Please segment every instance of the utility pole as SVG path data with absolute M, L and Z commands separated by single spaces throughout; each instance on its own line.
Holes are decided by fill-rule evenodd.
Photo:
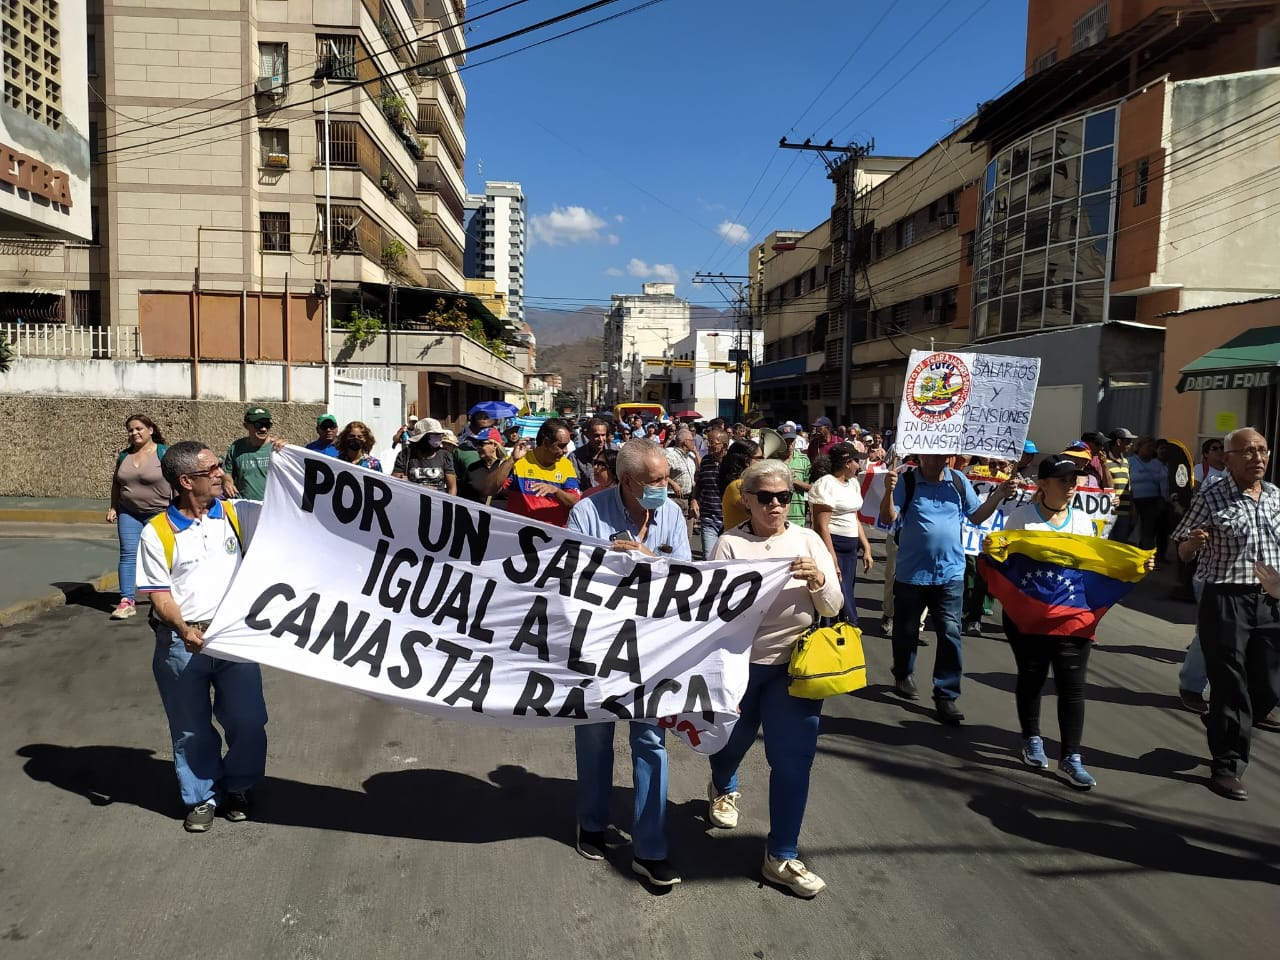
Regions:
M 750 277 L 743 275 L 726 275 L 722 273 L 713 274 L 701 271 L 694 274 L 693 280 L 695 284 L 710 284 L 718 290 L 734 310 L 736 359 L 735 370 L 735 422 L 741 420 L 745 412 L 742 402 L 742 381 L 744 366 L 742 341 L 743 321 L 747 322 L 749 332 L 746 365 L 747 370 L 755 362 L 753 342 L 754 321 L 746 306 L 747 302 L 746 295 Z
M 853 212 L 856 193 L 856 173 L 859 160 L 868 156 L 874 149 L 874 139 L 862 145 L 852 142 L 845 146 L 834 146 L 831 140 L 822 145 L 814 145 L 808 138 L 802 144 L 791 144 L 783 137 L 779 142 L 779 148 L 817 152 L 828 169 L 828 176 L 837 186 L 837 200 L 839 196 L 839 177 L 844 177 L 844 221 L 842 285 L 844 324 L 841 352 L 839 414 L 836 420 L 852 424 L 851 386 L 853 367 L 853 330 L 856 294 L 855 270 L 858 261 L 854 254 L 856 237 Z M 833 205 L 833 223 L 840 205 Z

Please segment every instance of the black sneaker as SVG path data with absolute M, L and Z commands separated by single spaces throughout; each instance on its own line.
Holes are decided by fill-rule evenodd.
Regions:
M 633 872 L 649 881 L 653 885 L 661 887 L 669 887 L 679 884 L 682 878 L 667 859 L 651 860 L 636 858 L 632 862 L 632 868 Z
M 586 831 L 579 826 L 577 831 L 576 850 L 583 857 L 589 860 L 596 861 L 604 860 L 606 853 L 606 831 Z
M 919 700 L 917 689 L 913 679 L 909 676 L 895 682 L 894 687 L 894 692 L 901 697 L 908 700 Z
M 229 822 L 242 822 L 248 819 L 251 812 L 252 801 L 247 791 L 228 793 L 224 798 L 219 810 Z
M 968 621 L 963 626 L 963 634 L 967 636 L 982 637 L 983 633 L 981 621 Z
M 198 833 L 207 831 L 213 823 L 215 815 L 215 804 L 207 801 L 190 809 L 184 821 L 184 829 L 188 832 Z

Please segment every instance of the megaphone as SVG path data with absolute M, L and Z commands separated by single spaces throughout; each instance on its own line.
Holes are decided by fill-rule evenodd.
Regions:
M 777 431 L 771 428 L 762 428 L 759 432 L 758 442 L 761 448 L 764 459 L 787 460 L 787 442 Z

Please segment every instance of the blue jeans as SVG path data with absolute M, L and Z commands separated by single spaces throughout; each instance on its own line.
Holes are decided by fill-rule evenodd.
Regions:
M 643 722 L 629 722 L 634 796 L 632 835 L 634 857 L 649 860 L 665 859 L 667 855 L 665 824 L 668 781 L 668 759 L 665 747 L 665 730 L 654 724 Z M 575 727 L 575 748 L 578 784 L 577 816 L 579 825 L 585 831 L 596 832 L 605 831 L 609 823 L 609 806 L 613 777 L 615 723 L 581 724 Z
M 1203 695 L 1208 685 L 1207 669 L 1197 628 L 1190 645 L 1187 649 L 1183 664 L 1179 672 L 1179 689 Z M 1203 581 L 1193 579 L 1192 584 L 1195 600 L 1198 608 L 1204 587 Z
M 893 623 L 893 675 L 898 681 L 910 677 L 914 671 L 917 647 L 921 626 L 921 615 L 926 607 L 933 618 L 937 640 L 933 677 L 933 696 L 935 700 L 954 700 L 959 697 L 962 674 L 961 614 L 963 598 L 963 578 L 942 584 L 920 585 L 898 582 L 894 583 L 895 611 Z
M 166 625 L 156 625 L 156 646 L 153 661 L 153 672 L 169 723 L 176 772 L 183 803 L 189 808 L 232 792 L 242 792 L 256 785 L 264 777 L 267 745 L 265 729 L 267 718 L 262 689 L 260 668 L 257 664 L 233 662 L 187 652 L 176 632 Z M 222 755 L 222 740 L 212 722 L 216 718 L 225 733 L 226 755 Z
M 701 522 L 700 529 L 704 560 L 710 559 L 712 552 L 722 533 L 722 526 L 709 524 L 705 520 Z
M 151 517 L 140 517 L 120 510 L 117 515 L 117 528 L 119 543 L 118 576 L 121 599 L 134 599 L 136 588 L 136 577 L 138 548 L 141 532 Z
M 763 723 L 766 758 L 770 768 L 769 791 L 770 830 L 767 839 L 767 852 L 776 859 L 795 859 L 798 855 L 798 839 L 807 803 L 811 769 L 816 751 L 822 701 L 797 698 L 788 693 L 787 663 L 775 665 L 750 664 L 747 689 L 739 705 L 740 715 L 726 745 L 710 758 L 712 781 L 718 794 L 738 790 L 738 768 Z
M 859 538 L 830 534 L 835 553 L 835 561 L 841 577 L 841 586 L 847 619 L 850 624 L 858 624 L 855 591 L 858 572 L 858 562 L 861 543 Z

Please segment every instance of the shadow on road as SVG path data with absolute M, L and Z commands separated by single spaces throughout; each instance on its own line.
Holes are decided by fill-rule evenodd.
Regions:
M 1099 644 L 1094 647 L 1095 652 L 1113 653 L 1141 657 L 1159 663 L 1174 665 L 1181 665 L 1185 658 L 1185 652 L 1171 649 L 1137 644 Z
M 1087 684 L 1087 701 L 1114 703 L 1123 705 L 1161 708 L 1180 711 L 1185 709 L 1176 696 L 1112 686 L 1104 686 L 1089 680 Z M 1008 693 L 1013 697 L 1016 681 L 1015 675 L 1003 673 L 975 673 L 965 673 L 965 681 L 971 680 Z M 1053 693 L 1055 689 L 1051 681 L 1046 681 L 1045 694 Z
M 889 746 L 922 746 L 943 752 L 959 763 L 1018 770 L 1036 778 L 1027 787 L 963 770 L 950 770 L 942 765 L 901 758 L 899 750 L 878 750 L 860 755 L 858 760 L 882 774 L 917 783 L 921 789 L 952 791 L 965 797 L 969 809 L 990 821 L 1000 831 L 1038 844 L 1129 865 L 1122 867 L 1075 868 L 1056 872 L 1030 869 L 1035 875 L 1073 877 L 1092 872 L 1126 872 L 1144 870 L 1218 878 L 1248 880 L 1280 885 L 1280 844 L 1243 831 L 1213 828 L 1190 815 L 1177 821 L 1095 796 L 1066 793 L 1060 797 L 1030 787 L 1041 780 L 1012 756 L 1009 732 L 980 724 L 947 729 L 936 723 L 881 724 L 856 718 L 822 716 L 820 752 L 843 753 L 832 741 L 842 737 Z M 1203 778 L 1179 773 L 1197 766 L 1198 761 L 1172 750 L 1156 749 L 1137 759 L 1091 750 L 1087 758 L 1090 768 L 1121 770 L 1198 784 Z M 911 714 L 929 711 L 908 703 Z M 1001 756 L 988 756 L 983 750 L 1000 750 Z
M 104 612 L 110 612 L 116 605 L 119 596 L 118 592 L 98 592 L 91 583 L 78 581 L 56 581 L 50 585 L 63 592 L 68 606 L 81 606 Z
M 373 774 L 356 790 L 269 776 L 255 792 L 254 820 L 261 823 L 426 841 L 478 844 L 545 836 L 572 849 L 575 842 L 576 781 L 545 777 L 515 765 L 503 765 L 490 772 L 487 779 L 441 769 L 411 769 Z M 27 776 L 85 798 L 95 806 L 128 804 L 177 821 L 186 813 L 177 799 L 173 764 L 144 748 L 101 745 L 75 747 L 31 743 L 18 749 Z M 706 801 L 693 800 L 668 806 L 667 831 L 674 861 L 686 878 L 757 876 L 764 847 L 762 838 L 746 832 L 714 831 L 706 821 Z M 612 795 L 616 823 L 631 823 L 632 790 L 616 786 Z M 611 849 L 607 860 L 620 872 L 630 876 L 631 847 Z

